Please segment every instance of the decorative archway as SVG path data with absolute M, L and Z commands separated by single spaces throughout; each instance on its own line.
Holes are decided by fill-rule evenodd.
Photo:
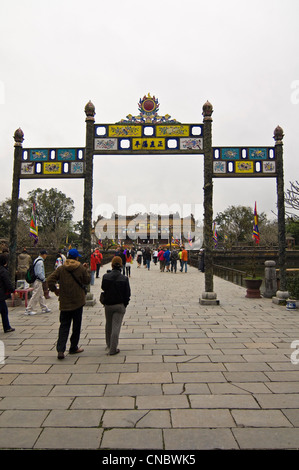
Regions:
M 95 124 L 95 107 L 90 100 L 85 106 L 86 122 L 86 138 L 85 147 L 77 148 L 23 148 L 24 133 L 20 128 L 14 134 L 15 141 L 10 242 L 10 272 L 13 280 L 16 268 L 17 233 L 16 229 L 17 221 L 20 179 L 67 178 L 84 178 L 83 247 L 83 251 L 88 262 L 91 250 L 92 203 L 93 183 L 93 159 L 95 155 L 158 154 L 202 154 L 204 159 L 204 241 L 206 262 L 205 277 L 205 290 L 198 302 L 207 305 L 215 305 L 219 304 L 213 283 L 213 178 L 250 178 L 275 177 L 277 182 L 277 195 L 279 239 L 280 290 L 277 295 L 278 300 L 286 298 L 286 255 L 283 165 L 283 131 L 278 125 L 274 132 L 275 146 L 219 147 L 212 147 L 212 119 L 213 107 L 208 101 L 202 106 L 203 122 L 187 124 L 178 122 L 169 115 L 159 116 L 159 99 L 149 94 L 139 100 L 138 107 L 140 113 L 136 116 L 130 115 L 115 124 Z

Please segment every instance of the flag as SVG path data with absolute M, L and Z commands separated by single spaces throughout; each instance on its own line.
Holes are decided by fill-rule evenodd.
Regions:
M 31 216 L 30 227 L 30 231 L 29 235 L 34 238 L 34 244 L 36 245 L 38 242 L 38 227 L 36 213 L 36 207 L 34 202 L 33 204 Z
M 102 248 L 103 246 L 102 241 L 100 238 L 98 241 L 98 243 Z
M 213 237 L 215 249 L 217 247 L 218 243 L 218 236 L 216 227 L 216 223 L 214 221 L 213 228 Z
M 192 238 L 190 234 L 190 232 L 188 232 L 188 242 L 190 246 L 191 248 L 192 246 Z
M 254 239 L 256 243 L 259 244 L 260 238 L 260 236 L 258 226 L 258 218 L 256 206 L 256 201 L 255 203 L 254 216 L 253 233 L 253 241 Z

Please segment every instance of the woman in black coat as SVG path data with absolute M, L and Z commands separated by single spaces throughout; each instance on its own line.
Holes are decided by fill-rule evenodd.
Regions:
M 9 295 L 9 294 L 14 292 L 14 288 L 10 280 L 7 268 L 7 257 L 1 253 L 0 258 L 0 310 L 2 319 L 3 329 L 5 333 L 14 331 L 16 329 L 11 328 L 8 317 L 8 310 L 7 305 L 5 300 Z

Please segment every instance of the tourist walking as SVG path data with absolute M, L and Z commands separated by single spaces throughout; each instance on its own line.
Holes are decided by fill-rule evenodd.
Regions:
M 137 254 L 137 268 L 140 268 L 142 260 L 142 252 L 140 248 L 141 247 L 138 247 Z
M 164 253 L 164 257 L 165 261 L 166 272 L 170 272 L 170 251 L 168 247 Z
M 97 258 L 98 262 L 97 261 L 96 274 L 96 278 L 99 278 L 99 274 L 100 268 L 102 262 L 103 256 L 101 252 L 100 253 L 99 249 L 96 249 L 95 252 L 95 254 Z
M 183 272 L 185 266 L 185 273 L 187 273 L 187 268 L 188 254 L 187 250 L 184 248 L 183 247 L 181 258 L 182 263 L 181 266 L 181 272 Z
M 164 272 L 165 268 L 165 262 L 164 253 L 165 251 L 162 247 L 158 253 L 158 258 L 160 265 L 160 271 L 163 272 Z
M 0 309 L 3 329 L 5 334 L 16 330 L 10 326 L 8 314 L 8 310 L 6 300 L 15 290 L 10 279 L 9 274 L 7 269 L 8 259 L 6 255 L 2 254 L 0 256 Z
M 96 275 L 97 263 L 97 259 L 95 253 L 92 253 L 90 259 L 90 268 L 91 276 L 90 285 L 94 285 L 95 275 Z
M 64 264 L 51 273 L 47 280 L 49 289 L 59 297 L 60 319 L 60 325 L 58 335 L 58 339 L 56 347 L 58 354 L 58 359 L 64 359 L 66 347 L 71 325 L 72 323 L 72 334 L 70 338 L 70 343 L 69 354 L 83 353 L 83 349 L 79 347 L 83 309 L 86 299 L 85 286 L 90 283 L 90 275 L 87 263 L 81 264 L 79 261 L 80 255 L 76 249 L 71 249 Z
M 177 272 L 177 266 L 178 254 L 177 250 L 173 249 L 171 253 L 171 272 Z
M 59 250 L 56 258 L 55 264 L 55 268 L 56 270 L 59 266 L 63 265 L 66 259 L 65 255 L 64 254 L 63 255 L 61 250 Z
M 151 254 L 151 252 L 149 248 L 147 247 L 145 251 L 145 256 L 146 266 L 148 270 L 150 270 Z
M 25 280 L 26 273 L 32 263 L 32 259 L 30 255 L 28 253 L 26 248 L 23 248 L 22 254 L 21 252 L 18 257 L 17 275 L 17 279 L 21 280 Z
M 106 319 L 105 332 L 106 344 L 109 351 L 109 355 L 114 355 L 120 352 L 118 348 L 119 336 L 124 315 L 125 315 L 126 309 L 129 303 L 131 294 L 130 286 L 128 277 L 122 274 L 122 261 L 120 257 L 117 256 L 112 259 L 112 270 L 103 276 L 102 281 L 102 289 L 104 293 L 105 317 Z
M 52 310 L 48 308 L 46 304 L 46 300 L 45 296 L 48 296 L 47 289 L 47 284 L 45 274 L 44 262 L 48 254 L 46 250 L 41 250 L 39 256 L 34 260 L 33 264 L 34 268 L 34 272 L 36 279 L 33 283 L 33 287 L 32 296 L 25 311 L 25 315 L 33 315 L 37 313 L 35 309 L 39 303 L 43 313 L 48 313 Z
M 126 252 L 126 274 L 129 278 L 131 275 L 131 266 L 132 262 L 133 262 L 131 253 L 130 253 L 128 249 Z
M 158 259 L 158 250 L 155 249 L 153 253 L 153 261 L 156 266 Z
M 178 258 L 180 262 L 180 270 L 182 270 L 182 248 L 179 249 Z

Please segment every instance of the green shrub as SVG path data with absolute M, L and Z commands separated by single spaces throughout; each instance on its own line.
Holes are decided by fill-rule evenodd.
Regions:
M 288 274 L 287 277 L 287 289 L 289 293 L 289 297 L 294 299 L 298 299 L 299 301 L 299 274 L 295 273 L 291 274 Z

